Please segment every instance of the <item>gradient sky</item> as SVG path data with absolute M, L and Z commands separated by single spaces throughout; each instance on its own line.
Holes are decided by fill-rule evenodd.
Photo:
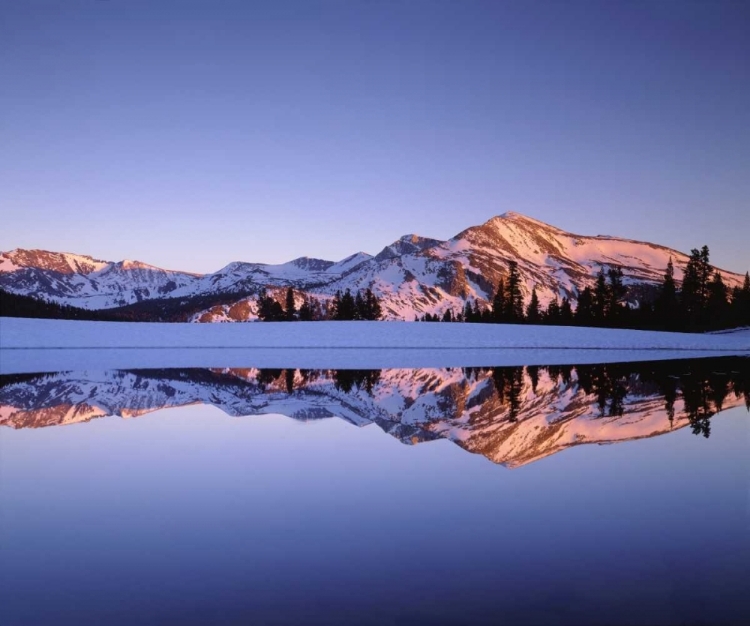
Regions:
M 281 262 L 303 255 L 337 259 L 359 250 L 374 253 L 406 232 L 445 239 L 510 209 L 582 234 L 610 234 L 659 242 L 685 251 L 707 243 L 714 263 L 743 274 L 750 266 L 750 10 L 748 2 L 384 2 L 281 2 L 86 0 L 43 2 L 0 2 L 0 250 L 22 247 L 78 252 L 110 260 L 132 258 L 174 269 L 211 272 L 234 260 Z

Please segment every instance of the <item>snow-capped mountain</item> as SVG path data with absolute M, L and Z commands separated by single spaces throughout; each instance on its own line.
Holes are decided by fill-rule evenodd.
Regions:
M 203 403 L 216 406 L 231 416 L 281 414 L 304 421 L 337 416 L 359 426 L 375 424 L 407 445 L 443 438 L 494 462 L 515 468 L 574 446 L 589 443 L 613 443 L 661 435 L 689 425 L 696 434 L 709 435 L 711 415 L 743 403 L 750 408 L 750 363 L 741 357 L 683 362 L 667 362 L 577 366 L 363 370 L 323 370 L 193 369 L 78 372 L 0 377 L 0 424 L 16 428 L 33 428 L 81 422 L 104 416 L 136 417 L 160 409 Z
M 303 292 L 325 302 L 338 290 L 371 288 L 381 300 L 387 319 L 411 319 L 426 312 L 442 314 L 448 308 L 458 311 L 468 301 L 490 302 L 500 279 L 507 275 L 509 260 L 518 262 L 525 297 L 535 285 L 542 304 L 567 295 L 574 302 L 580 289 L 592 284 L 600 268 L 621 267 L 633 301 L 662 279 L 668 261 L 672 258 L 678 282 L 689 257 L 684 253 L 655 244 L 605 236 L 579 236 L 516 213 L 506 213 L 477 226 L 466 229 L 447 242 L 411 234 L 398 239 L 374 256 L 359 252 L 337 262 L 303 257 L 278 265 L 234 261 L 215 273 L 200 275 L 161 269 L 137 261 L 107 262 L 80 255 L 32 250 L 16 250 L 0 254 L 0 287 L 17 294 L 40 296 L 59 303 L 94 309 L 113 308 L 146 300 L 223 295 L 222 303 L 193 315 L 191 319 L 203 321 L 247 321 L 255 318 L 257 294 L 264 288 L 274 292 L 293 286 L 301 300 Z M 741 284 L 742 276 L 721 269 L 726 284 L 730 287 Z
M 63 304 L 69 304 L 90 309 L 104 309 L 117 307 L 146 299 L 167 297 L 181 288 L 189 289 L 198 283 L 199 276 L 194 274 L 165 270 L 136 261 L 107 262 L 80 255 L 33 250 L 18 249 L 0 255 L 0 287 L 17 294 L 39 296 Z

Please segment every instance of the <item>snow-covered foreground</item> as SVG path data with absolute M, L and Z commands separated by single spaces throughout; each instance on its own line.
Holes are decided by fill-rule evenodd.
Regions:
M 611 362 L 741 354 L 750 354 L 750 330 L 708 335 L 667 333 L 613 329 L 533 326 L 396 322 L 323 322 L 220 324 L 213 325 L 103 322 L 0 318 L 0 373 L 59 370 L 98 367 L 103 369 L 137 367 L 236 367 L 252 365 L 258 367 L 364 368 L 546 364 Z

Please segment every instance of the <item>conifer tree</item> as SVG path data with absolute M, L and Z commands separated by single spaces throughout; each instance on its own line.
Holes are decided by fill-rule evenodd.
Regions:
M 571 304 L 569 299 L 566 295 L 562 300 L 560 308 L 560 324 L 568 326 L 573 324 L 574 318 L 572 309 Z
M 302 321 L 312 321 L 313 317 L 313 313 L 311 304 L 310 299 L 307 295 L 304 295 L 302 304 L 298 312 L 299 320 Z
M 482 310 L 480 307 L 479 301 L 475 298 L 474 305 L 472 314 L 473 316 L 473 321 L 478 323 L 482 321 Z
M 367 288 L 365 295 L 365 305 L 366 315 L 365 319 L 372 320 L 380 320 L 382 317 L 382 307 L 379 300 L 375 295 L 370 288 Z
M 296 306 L 295 306 L 293 289 L 289 286 L 286 293 L 286 319 L 289 321 L 294 321 L 296 317 Z
M 472 307 L 470 301 L 467 300 L 464 307 L 464 312 L 463 317 L 465 322 L 474 322 L 474 315 Z
M 258 316 L 261 321 L 280 321 L 285 319 L 285 315 L 282 307 L 273 297 L 269 296 L 264 289 L 260 294 L 258 300 Z
M 595 325 L 603 325 L 608 317 L 608 306 L 610 302 L 610 298 L 608 286 L 606 281 L 606 277 L 603 266 L 597 275 L 596 284 L 593 293 L 593 321 Z
M 574 317 L 576 324 L 582 326 L 591 326 L 594 322 L 594 296 L 591 288 L 587 286 L 579 293 L 578 302 Z
M 509 273 L 505 296 L 505 320 L 511 323 L 519 323 L 523 321 L 523 295 L 521 291 L 521 278 L 516 261 L 509 261 Z
M 696 330 L 705 326 L 707 315 L 708 294 L 709 290 L 708 285 L 710 275 L 709 254 L 708 247 L 704 246 L 700 250 L 696 249 L 691 250 L 691 254 L 685 270 L 682 286 L 680 302 L 683 316 L 691 330 Z
M 537 294 L 536 287 L 534 285 L 526 313 L 526 321 L 530 324 L 539 324 L 541 319 L 540 306 L 539 300 Z
M 674 268 L 671 256 L 670 257 L 659 293 L 655 303 L 655 312 L 657 324 L 662 328 L 666 330 L 678 330 L 680 322 L 679 317 L 677 290 L 676 283 L 674 279 Z
M 549 303 L 546 311 L 544 316 L 547 323 L 551 325 L 559 325 L 561 321 L 561 312 L 559 303 L 557 297 Z
M 495 295 L 493 299 L 492 308 L 492 318 L 493 322 L 498 323 L 505 321 L 505 281 L 501 278 Z
M 342 294 L 340 290 L 337 290 L 332 299 L 329 306 L 328 311 L 328 318 L 333 320 L 337 320 L 341 319 L 339 316 L 339 311 L 341 307 Z
M 354 315 L 353 319 L 360 320 L 364 320 L 368 319 L 368 314 L 366 304 L 364 299 L 360 290 L 358 290 L 354 299 L 355 303 L 354 308 Z
M 348 287 L 340 298 L 336 312 L 336 316 L 334 319 L 342 321 L 352 320 L 356 319 L 357 313 L 355 299 Z
M 707 307 L 707 321 L 709 326 L 713 328 L 721 328 L 725 326 L 728 320 L 729 312 L 728 291 L 719 272 L 715 271 L 713 276 L 709 284 Z
M 610 325 L 617 326 L 622 320 L 626 309 L 623 302 L 627 294 L 627 288 L 624 284 L 623 279 L 623 273 L 621 267 L 610 267 L 607 273 L 608 278 L 607 293 L 609 301 L 607 307 L 607 317 Z
M 750 326 L 750 273 L 746 273 L 742 287 L 737 287 L 733 290 L 732 305 L 732 323 L 737 326 Z

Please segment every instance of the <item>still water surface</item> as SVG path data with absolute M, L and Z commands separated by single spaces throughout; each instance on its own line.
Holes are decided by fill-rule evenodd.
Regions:
M 745 358 L 651 363 L 512 368 L 397 369 L 372 371 L 220 369 L 81 371 L 0 377 L 0 624 L 20 624 L 742 624 L 750 613 L 750 442 L 747 407 L 750 396 L 750 365 Z

